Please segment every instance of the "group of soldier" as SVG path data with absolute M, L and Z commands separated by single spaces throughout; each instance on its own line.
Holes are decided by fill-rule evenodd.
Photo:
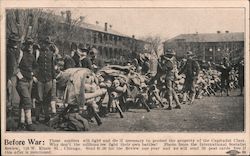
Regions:
M 35 43 L 33 39 L 29 37 L 26 38 L 23 44 L 21 44 L 21 40 L 17 34 L 14 33 L 9 36 L 7 42 L 7 82 L 8 105 L 12 106 L 14 99 L 14 90 L 16 89 L 20 98 L 19 111 L 19 123 L 18 128 L 22 130 L 35 130 L 33 122 L 40 122 L 42 107 L 44 114 L 44 123 L 48 122 L 56 113 L 56 76 L 58 71 L 76 67 L 81 68 L 88 68 L 95 72 L 104 65 L 101 59 L 97 59 L 97 49 L 92 49 L 72 47 L 71 56 L 66 55 L 63 59 L 59 53 L 60 52 L 49 36 L 38 41 L 40 43 Z M 165 90 L 164 96 L 167 100 L 168 105 L 167 110 L 171 110 L 173 106 L 173 101 L 175 101 L 175 109 L 181 109 L 181 103 L 175 87 L 177 80 L 185 78 L 182 91 L 183 96 L 182 101 L 183 105 L 187 103 L 193 104 L 197 94 L 196 87 L 198 78 L 201 70 L 202 70 L 201 66 L 195 58 L 195 54 L 190 51 L 186 53 L 187 58 L 186 59 L 181 67 L 179 67 L 175 52 L 171 49 L 167 49 L 158 61 L 157 71 L 156 75 L 151 78 L 147 85 L 156 85 L 155 90 L 159 86 L 164 86 Z M 231 66 L 225 57 L 220 65 L 210 63 L 208 68 L 214 67 L 217 71 L 221 72 L 220 83 L 220 89 L 221 93 L 225 91 L 229 97 L 229 74 L 231 70 Z M 242 95 L 244 83 L 244 61 L 241 61 L 235 66 L 239 72 L 239 82 Z M 143 61 L 142 66 L 143 70 L 139 71 L 143 74 L 147 74 L 149 66 L 148 61 Z M 35 102 L 35 121 L 32 121 L 32 109 Z M 138 60 L 132 63 L 135 68 L 135 72 L 139 69 Z M 159 102 L 163 107 L 164 105 L 161 98 L 157 96 Z M 62 62 L 63 67 L 59 64 Z
M 34 126 L 32 123 L 32 110 L 34 102 L 33 101 L 34 97 L 36 100 L 35 115 L 36 119 L 35 122 L 39 122 L 41 113 L 41 108 L 43 108 L 45 117 L 44 118 L 44 122 L 48 122 L 50 119 L 50 115 L 49 110 L 51 107 L 52 115 L 56 113 L 56 79 L 55 58 L 58 50 L 52 41 L 50 37 L 46 37 L 39 42 L 39 44 L 35 43 L 33 39 L 29 37 L 26 38 L 23 44 L 21 44 L 21 40 L 17 34 L 14 33 L 9 36 L 7 43 L 7 49 L 6 53 L 7 57 L 7 82 L 8 105 L 11 107 L 15 99 L 14 89 L 15 91 L 15 87 L 20 98 L 19 111 L 19 123 L 18 128 L 21 129 L 34 130 Z

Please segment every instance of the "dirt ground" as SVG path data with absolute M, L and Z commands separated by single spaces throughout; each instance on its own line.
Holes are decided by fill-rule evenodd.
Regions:
M 201 99 L 196 100 L 193 105 L 181 105 L 182 108 L 180 109 L 165 110 L 161 108 L 154 109 L 149 112 L 143 109 L 131 109 L 127 112 L 124 113 L 125 117 L 124 118 L 120 118 L 118 113 L 111 113 L 106 117 L 102 118 L 103 124 L 99 126 L 95 123 L 90 123 L 90 132 L 108 132 L 112 131 L 119 132 L 182 132 L 188 131 L 189 132 L 224 131 L 244 131 L 244 98 L 241 96 L 236 96 L 240 93 L 237 91 L 233 91 L 229 97 L 225 96 L 222 97 L 218 96 L 205 97 Z M 40 131 L 55 131 L 53 129 L 40 123 L 35 125 L 37 130 Z M 8 124 L 13 126 L 17 126 L 17 117 L 13 123 L 13 120 L 8 119 Z
M 103 119 L 103 125 L 97 126 L 94 124 L 91 125 L 91 131 L 122 131 L 120 132 L 128 131 L 149 132 L 154 131 L 161 132 L 179 132 L 188 131 L 192 132 L 197 131 L 197 132 L 204 131 L 244 131 L 244 97 L 237 97 L 238 92 L 234 92 L 230 97 L 214 97 L 205 97 L 202 99 L 196 100 L 193 105 L 182 105 L 181 109 L 164 110 L 159 108 L 160 109 L 154 109 L 150 112 L 146 112 L 146 110 L 140 109 L 134 109 L 129 112 L 125 112 L 125 118 L 119 118 L 119 114 L 109 114 L 109 116 Z

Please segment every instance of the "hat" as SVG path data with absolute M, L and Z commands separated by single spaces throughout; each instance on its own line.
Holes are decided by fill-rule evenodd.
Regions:
M 51 43 L 49 44 L 53 43 L 51 37 L 49 36 L 47 38 L 46 36 L 45 42 L 47 43 Z
M 89 49 L 84 48 L 80 48 L 77 52 L 80 57 L 84 57 L 87 56 L 88 50 Z
M 17 42 L 21 41 L 19 37 L 16 33 L 11 33 L 13 34 L 10 34 L 8 38 L 10 41 L 14 41 Z
M 176 55 L 175 51 L 174 51 L 171 49 L 167 49 L 165 53 L 165 55 Z
M 96 48 L 92 48 L 90 51 L 90 55 L 94 55 L 98 53 L 98 52 Z
M 31 45 L 35 42 L 34 41 L 31 37 L 27 37 L 25 41 L 25 44 L 30 45 Z
M 187 56 L 194 56 L 193 52 L 191 51 L 187 51 Z
M 33 47 L 35 49 L 40 49 L 40 45 L 38 44 L 34 44 Z

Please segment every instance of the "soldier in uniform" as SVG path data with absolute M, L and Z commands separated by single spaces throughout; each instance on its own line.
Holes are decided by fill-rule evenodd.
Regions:
M 10 106 L 11 107 L 13 102 L 14 96 L 14 92 L 16 87 L 16 83 L 17 79 L 16 80 L 16 75 L 18 72 L 18 68 L 20 53 L 20 49 L 17 49 L 20 47 L 18 47 L 20 43 L 20 39 L 18 35 L 14 33 L 9 36 L 7 46 L 7 53 L 6 51 L 7 59 L 7 71 L 7 91 L 8 99 L 7 97 L 8 102 L 8 106 Z
M 168 49 L 166 52 L 164 57 L 163 58 L 162 66 L 165 73 L 165 78 L 166 94 L 169 106 L 168 106 L 167 110 L 171 110 L 172 108 L 173 96 L 174 96 L 176 103 L 175 109 L 181 109 L 178 97 L 175 92 L 173 87 L 176 74 L 177 74 L 177 62 L 175 57 L 175 53 L 172 49 Z
M 74 43 L 72 43 L 71 48 L 72 52 L 71 50 L 71 56 L 74 61 L 75 68 L 76 67 L 80 67 L 80 57 L 78 51 L 77 45 Z
M 85 48 L 81 48 L 79 52 L 80 59 L 79 57 L 80 61 L 80 67 L 84 68 L 88 68 L 88 69 L 92 70 L 92 63 L 88 56 L 87 57 L 88 51 L 89 50 Z
M 33 54 L 33 39 L 29 38 L 27 38 L 25 42 L 23 51 L 23 55 L 19 64 L 19 68 L 20 70 L 17 74 L 17 79 L 18 77 L 17 84 L 17 90 L 20 97 L 20 119 L 19 128 L 24 129 L 25 127 L 25 119 L 26 121 L 27 125 L 26 129 L 31 131 L 35 130 L 32 124 L 31 112 L 32 104 L 31 94 L 32 84 L 32 80 L 37 83 L 37 80 L 35 76 L 36 74 L 37 64 L 35 58 Z
M 104 61 L 103 63 L 102 59 L 98 59 L 97 57 L 98 53 L 97 49 L 93 48 L 91 49 L 89 55 L 90 53 L 90 59 L 92 63 L 92 68 L 94 71 L 95 72 L 99 69 L 103 67 L 104 65 Z
M 184 105 L 187 101 L 187 94 L 190 93 L 190 96 L 191 100 L 189 104 L 193 104 L 195 97 L 195 84 L 197 80 L 200 68 L 198 62 L 193 59 L 194 55 L 191 51 L 188 51 L 187 54 L 187 60 L 185 64 L 182 68 L 179 73 L 180 74 L 184 73 L 186 77 L 185 78 L 184 86 L 183 89 L 184 93 L 183 98 L 183 103 Z
M 55 83 L 55 68 L 54 61 L 53 52 L 51 47 L 53 43 L 52 42 L 50 37 L 47 37 L 46 39 L 42 41 L 39 57 L 38 56 L 37 62 L 39 66 L 38 71 L 38 75 L 37 77 L 38 81 L 37 85 L 38 91 L 38 106 L 36 109 L 36 121 L 39 121 L 40 117 L 40 114 L 41 106 L 43 106 L 45 117 L 44 122 L 48 122 L 50 120 L 49 111 L 49 106 L 51 102 L 52 98 L 52 94 L 53 80 Z

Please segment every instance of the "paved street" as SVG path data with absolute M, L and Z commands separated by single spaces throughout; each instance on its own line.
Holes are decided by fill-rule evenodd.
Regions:
M 244 128 L 244 103 L 243 105 L 244 98 L 237 96 L 239 92 L 233 92 L 230 97 L 205 97 L 202 99 L 195 101 L 195 104 L 191 105 L 182 105 L 182 109 L 178 110 L 174 109 L 169 111 L 170 110 L 155 109 L 148 113 L 143 109 L 134 109 L 129 112 L 125 112 L 125 118 L 121 119 L 118 114 L 109 114 L 109 116 L 103 119 L 103 125 L 97 127 L 96 124 L 91 124 L 91 131 L 156 131 L 178 132 L 183 131 L 221 131 L 242 131 Z

